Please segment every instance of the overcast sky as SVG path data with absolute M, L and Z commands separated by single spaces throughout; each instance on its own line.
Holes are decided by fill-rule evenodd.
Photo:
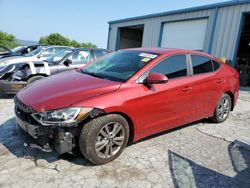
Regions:
M 9 33 L 13 34 L 19 39 L 39 41 L 40 36 L 45 36 L 51 33 L 57 32 L 71 39 L 83 42 L 91 42 L 95 44 L 99 47 L 107 47 L 108 29 L 108 21 L 150 14 L 191 7 L 215 3 L 219 2 L 223 2 L 223 0 L 148 0 L 71 0 L 0 0 L 0 30 Z

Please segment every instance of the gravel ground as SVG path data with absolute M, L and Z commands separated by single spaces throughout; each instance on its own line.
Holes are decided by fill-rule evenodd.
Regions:
M 0 187 L 47 187 L 108 187 L 186 187 L 250 187 L 250 91 L 241 91 L 239 100 L 236 108 L 227 121 L 221 124 L 213 124 L 206 120 L 199 121 L 175 130 L 169 131 L 156 135 L 133 144 L 125 149 L 122 155 L 116 160 L 108 164 L 100 166 L 94 166 L 86 160 L 80 155 L 72 155 L 68 154 L 60 157 L 59 158 L 55 152 L 45 153 L 36 148 L 32 147 L 33 140 L 22 132 L 16 125 L 14 120 L 13 105 L 13 99 L 0 99 Z

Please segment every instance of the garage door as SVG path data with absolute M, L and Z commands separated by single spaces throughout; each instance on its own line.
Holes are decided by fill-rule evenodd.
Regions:
M 161 47 L 176 48 L 188 49 L 195 50 L 203 50 L 204 48 L 204 44 L 205 40 L 208 21 L 208 19 L 198 19 L 200 20 L 181 21 L 177 22 L 165 23 L 163 26 L 163 31 L 162 36 Z

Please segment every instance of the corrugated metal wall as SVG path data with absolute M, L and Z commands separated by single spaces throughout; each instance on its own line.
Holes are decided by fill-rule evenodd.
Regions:
M 226 56 L 229 59 L 233 60 L 238 38 L 238 35 L 240 31 L 241 21 L 242 17 L 242 13 L 250 11 L 250 2 L 249 4 L 245 4 L 233 6 L 223 7 L 219 9 L 218 14 L 215 31 L 214 40 L 211 53 L 212 54 L 218 57 Z
M 123 22 L 110 24 L 110 33 L 109 37 L 108 46 L 111 50 L 115 50 L 116 48 L 118 29 L 119 27 L 123 27 L 137 25 L 144 25 L 144 30 L 142 47 L 158 47 L 159 40 L 160 36 L 161 27 L 162 23 L 169 22 L 207 17 L 209 18 L 204 48 L 205 51 L 219 57 L 225 56 L 229 59 L 233 59 L 235 50 L 237 43 L 238 38 L 238 34 L 240 26 L 242 13 L 245 12 L 250 11 L 250 3 L 246 3 L 248 4 L 243 4 L 217 8 L 203 10 L 185 13 L 176 14 L 164 16 L 160 16 Z
M 144 24 L 144 28 L 143 41 L 142 46 L 145 47 L 158 47 L 158 45 L 160 34 L 161 27 L 162 23 L 166 22 L 170 22 L 182 20 L 186 20 L 198 18 L 203 17 L 209 17 L 209 21 L 208 26 L 209 29 L 212 22 L 212 10 L 202 10 L 204 11 L 189 12 L 191 13 L 176 14 L 168 16 L 154 17 L 146 19 L 137 20 L 125 22 L 123 22 L 115 24 L 111 24 L 110 27 L 111 28 L 110 33 L 109 43 L 108 47 L 113 50 L 115 50 L 116 46 L 118 30 L 119 27 L 123 27 L 136 25 L 140 25 Z M 208 43 L 207 45 L 207 40 L 210 35 L 211 31 L 208 29 L 205 45 L 205 49 L 207 49 Z

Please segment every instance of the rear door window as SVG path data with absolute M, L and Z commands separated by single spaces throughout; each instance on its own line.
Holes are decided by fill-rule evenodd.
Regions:
M 170 79 L 186 76 L 187 76 L 187 68 L 186 59 L 186 55 L 176 55 L 167 58 L 161 61 L 148 72 L 153 73 L 160 73 L 166 76 Z
M 191 55 L 193 69 L 193 73 L 194 75 L 199 74 L 213 72 L 213 65 L 211 59 L 203 56 L 195 55 Z

